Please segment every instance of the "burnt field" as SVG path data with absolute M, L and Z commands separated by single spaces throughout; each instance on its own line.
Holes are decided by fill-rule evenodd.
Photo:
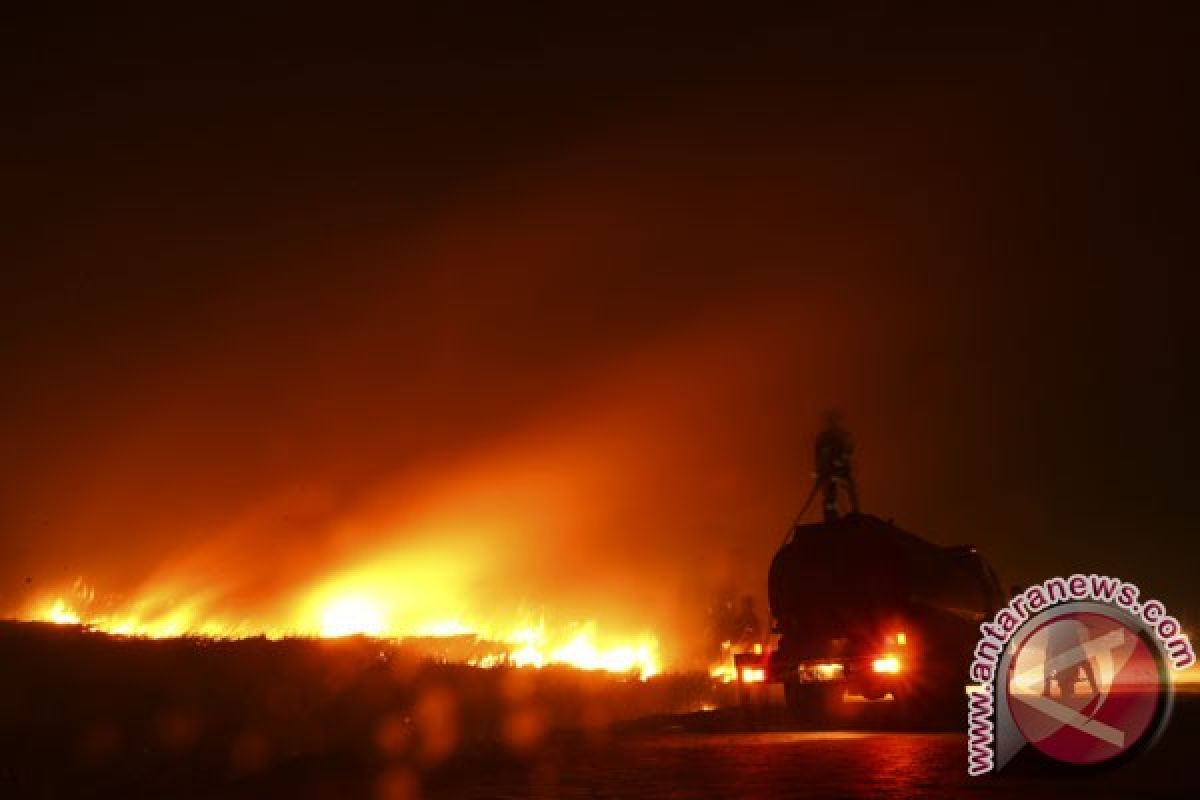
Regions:
M 739 705 L 735 691 L 702 675 L 665 674 L 646 680 L 564 668 L 482 669 L 439 661 L 438 642 L 389 643 L 364 638 L 267 640 L 121 639 L 66 626 L 4 622 L 0 628 L 0 797 L 221 797 L 260 798 L 579 797 L 1009 797 L 1171 797 L 1189 794 L 1197 781 L 1182 770 L 1200 740 L 1200 708 L 1183 696 L 1163 741 L 1145 757 L 1116 769 L 1064 778 L 1027 760 L 993 778 L 970 781 L 965 774 L 965 743 L 957 717 L 914 725 L 895 716 L 888 704 L 849 703 L 838 713 L 797 720 L 786 715 L 772 692 L 760 690 L 752 705 Z

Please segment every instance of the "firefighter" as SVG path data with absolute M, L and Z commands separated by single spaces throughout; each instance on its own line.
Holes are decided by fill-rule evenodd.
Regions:
M 825 429 L 816 437 L 815 450 L 815 465 L 816 485 L 813 490 L 823 492 L 824 517 L 827 523 L 836 520 L 838 513 L 838 486 L 844 485 L 853 513 L 859 513 L 859 503 L 851 465 L 851 457 L 854 446 L 852 437 L 846 429 L 842 427 L 839 412 L 832 410 L 825 413 Z

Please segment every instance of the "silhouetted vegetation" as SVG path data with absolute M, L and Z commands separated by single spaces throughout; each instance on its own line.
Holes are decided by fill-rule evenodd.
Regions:
M 711 699 L 714 688 L 706 675 L 659 676 L 644 682 L 636 678 L 553 667 L 539 669 L 479 668 L 440 661 L 438 641 L 387 642 L 361 637 L 338 639 L 146 639 L 114 637 L 69 626 L 0 622 L 0 794 L 6 797 L 55 796 L 181 796 L 228 790 L 275 770 L 301 770 L 305 764 L 330 763 L 396 783 L 398 798 L 406 782 L 429 778 L 471 759 L 521 763 L 567 740 L 604 738 L 615 722 L 649 715 L 694 710 Z

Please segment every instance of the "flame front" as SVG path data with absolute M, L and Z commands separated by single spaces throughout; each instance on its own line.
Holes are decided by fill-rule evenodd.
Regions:
M 327 606 L 322 615 L 321 622 L 321 636 L 336 637 L 359 634 L 373 636 L 381 636 L 387 631 L 382 612 L 378 605 L 363 596 L 352 595 L 336 599 Z
M 645 633 L 627 637 L 604 636 L 595 620 L 572 622 L 551 628 L 544 619 L 522 620 L 506 626 L 472 624 L 457 617 L 411 621 L 397 626 L 395 602 L 365 591 L 348 590 L 332 593 L 326 588 L 315 589 L 301 605 L 304 610 L 294 624 L 281 626 L 256 626 L 245 620 L 232 621 L 198 614 L 199 603 L 167 603 L 146 598 L 128 603 L 119 611 L 92 610 L 96 593 L 79 580 L 71 596 L 58 596 L 28 615 L 35 620 L 78 626 L 115 635 L 160 638 L 197 635 L 218 638 L 313 636 L 332 638 L 359 635 L 391 639 L 443 639 L 466 638 L 479 643 L 472 656 L 463 660 L 479 667 L 509 666 L 536 668 L 554 665 L 640 676 L 643 680 L 661 671 L 657 636 Z M 163 609 L 157 613 L 147 611 L 155 606 Z

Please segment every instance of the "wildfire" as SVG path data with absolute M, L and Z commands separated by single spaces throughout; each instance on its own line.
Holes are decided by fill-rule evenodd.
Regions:
M 749 646 L 737 645 L 727 639 L 720 644 L 720 655 L 717 661 L 709 665 L 709 676 L 726 684 L 737 680 L 737 668 L 735 664 L 735 656 L 742 652 L 752 652 L 760 656 L 763 651 L 763 646 L 760 642 Z
M 76 625 L 80 624 L 80 616 L 68 608 L 64 601 L 61 599 L 56 600 L 52 607 L 47 611 L 44 620 L 59 624 L 69 624 Z
M 659 672 L 657 642 L 653 637 L 645 636 L 633 642 L 600 647 L 596 642 L 595 623 L 588 623 L 563 643 L 555 643 L 552 637 L 548 637 L 544 628 L 517 630 L 507 638 L 508 643 L 517 648 L 509 653 L 508 661 L 514 665 L 539 667 L 549 664 L 560 664 L 588 670 L 600 670 L 619 673 L 638 673 L 645 679 Z
M 533 668 L 555 665 L 640 676 L 643 680 L 661 672 L 657 638 L 647 633 L 619 640 L 601 636 L 596 621 L 568 624 L 552 630 L 543 619 L 503 627 L 469 624 L 458 617 L 415 621 L 397 625 L 395 610 L 385 599 L 366 592 L 347 591 L 334 594 L 319 589 L 302 604 L 308 613 L 295 624 L 265 629 L 203 616 L 194 604 L 134 603 L 122 610 L 91 612 L 96 592 L 77 581 L 74 602 L 68 597 L 57 597 L 30 615 L 33 619 L 61 624 L 79 625 L 108 634 L 152 638 L 167 638 L 187 635 L 220 638 L 308 636 L 331 638 L 359 635 L 391 639 L 414 637 L 438 639 L 467 638 L 479 643 L 474 655 L 463 660 L 482 668 L 503 665 Z M 323 599 L 315 605 L 313 596 Z
M 736 680 L 736 669 L 734 665 L 734 652 L 731 641 L 726 640 L 720 644 L 720 655 L 717 661 L 711 664 L 709 670 L 710 677 L 726 683 Z
M 373 636 L 382 636 L 387 628 L 380 608 L 369 599 L 359 596 L 348 596 L 332 601 L 324 611 L 321 622 L 321 635 L 327 637 L 336 637 L 359 634 Z

